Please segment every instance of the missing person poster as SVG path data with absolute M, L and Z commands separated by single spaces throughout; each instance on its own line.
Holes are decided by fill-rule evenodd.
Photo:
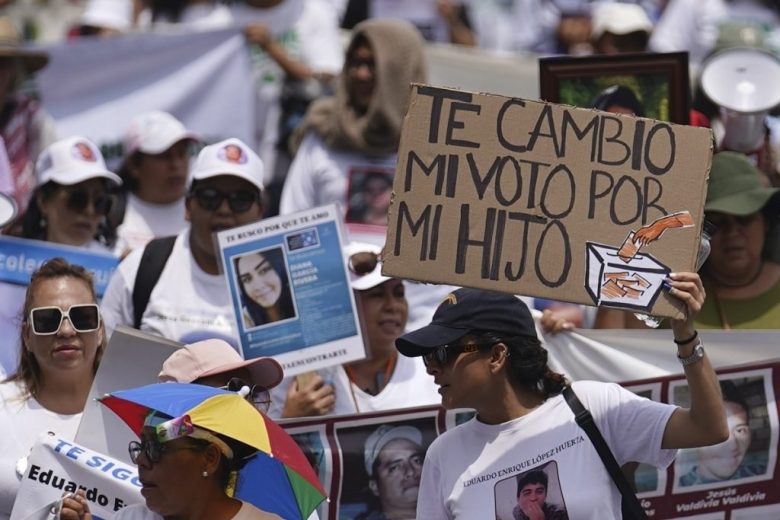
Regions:
M 778 454 L 780 431 L 777 396 L 780 389 L 780 363 L 767 363 L 717 370 L 730 435 L 724 442 L 711 446 L 679 450 L 675 461 L 666 470 L 639 463 L 634 472 L 634 481 L 640 501 L 650 518 L 704 518 L 742 520 L 760 520 L 780 518 L 780 489 L 777 484 L 780 474 L 778 466 Z M 686 407 L 690 406 L 690 392 L 686 381 L 681 377 L 669 377 L 624 384 L 626 388 L 651 399 Z
M 501 96 L 413 85 L 408 112 L 404 121 L 390 209 L 383 272 L 388 275 L 424 281 L 474 287 L 585 304 L 610 306 L 672 317 L 682 317 L 682 305 L 664 291 L 664 279 L 671 271 L 693 271 L 701 232 L 705 196 L 712 155 L 712 131 L 624 115 Z
M 336 204 L 278 217 L 217 233 L 217 240 L 238 326 L 241 349 L 246 359 L 271 355 L 281 363 L 287 376 L 364 358 L 365 354 L 353 294 L 348 280 L 347 265 L 342 256 L 343 233 L 341 228 L 342 212 Z

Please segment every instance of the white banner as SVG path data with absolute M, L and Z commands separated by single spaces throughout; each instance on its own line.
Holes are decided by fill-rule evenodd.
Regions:
M 680 374 L 684 371 L 676 358 L 676 351 L 671 330 L 593 330 L 581 329 L 576 332 L 563 332 L 555 335 L 543 333 L 544 346 L 548 349 L 550 362 L 553 369 L 563 373 L 572 380 L 590 380 L 621 383 L 636 380 Z M 777 348 L 780 343 L 780 331 L 731 331 L 699 330 L 701 340 L 711 362 L 716 369 L 773 360 L 780 358 Z
M 116 511 L 130 504 L 143 502 L 136 468 L 84 447 L 50 433 L 43 433 L 34 446 L 27 462 L 10 520 L 47 520 L 53 518 L 63 494 L 83 489 L 94 520 L 111 518 Z
M 140 34 L 110 38 L 87 38 L 49 47 L 50 64 L 37 76 L 44 106 L 56 121 L 59 136 L 83 135 L 97 142 L 110 164 L 115 166 L 122 155 L 121 142 L 131 119 L 138 114 L 155 109 L 172 113 L 189 129 L 199 134 L 210 143 L 229 137 L 236 137 L 255 147 L 255 97 L 249 57 L 244 37 L 238 28 L 218 31 L 170 35 Z

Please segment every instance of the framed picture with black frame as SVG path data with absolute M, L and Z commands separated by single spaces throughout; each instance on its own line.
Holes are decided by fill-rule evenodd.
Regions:
M 574 57 L 567 56 L 539 58 L 540 96 L 542 100 L 585 108 L 597 108 L 603 110 L 646 117 L 681 124 L 689 124 L 690 101 L 688 56 L 687 52 L 651 53 Z

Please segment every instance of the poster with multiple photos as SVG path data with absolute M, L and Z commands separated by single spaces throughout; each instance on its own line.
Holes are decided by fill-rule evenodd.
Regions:
M 780 361 L 718 370 L 731 434 L 728 440 L 712 447 L 680 450 L 674 462 L 664 470 L 641 464 L 634 470 L 634 480 L 640 501 L 649 518 L 665 520 L 677 519 L 702 520 L 763 520 L 780 517 L 780 471 L 777 464 L 779 423 L 776 397 L 780 386 Z M 308 456 L 330 497 L 317 511 L 321 520 L 368 520 L 382 518 L 382 507 L 408 508 L 410 499 L 416 504 L 422 461 L 429 446 L 436 436 L 473 418 L 473 410 L 447 411 L 440 407 L 431 406 L 392 411 L 314 419 L 287 420 L 283 425 Z M 547 503 L 565 511 L 564 499 L 558 475 L 565 471 L 554 458 L 498 479 L 493 486 L 496 519 L 513 520 L 513 510 L 522 498 L 517 494 L 518 482 L 527 477 L 533 483 L 533 473 L 545 473 Z M 626 388 L 649 399 L 689 406 L 689 389 L 682 375 L 625 383 Z M 393 468 L 406 475 L 405 479 L 386 478 Z M 386 447 L 393 448 L 393 458 L 387 459 L 382 452 Z
M 264 220 L 218 233 L 217 241 L 238 328 L 241 350 L 246 359 L 271 355 L 282 364 L 286 377 L 364 358 L 365 353 L 353 295 L 349 282 L 346 263 L 342 256 L 343 233 L 340 210 L 336 204 Z

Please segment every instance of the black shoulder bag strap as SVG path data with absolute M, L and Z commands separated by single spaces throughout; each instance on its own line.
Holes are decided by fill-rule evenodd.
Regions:
M 176 236 L 172 236 L 154 239 L 147 244 L 142 255 L 134 284 L 132 297 L 134 316 L 134 328 L 140 328 L 142 317 L 148 304 L 152 290 L 157 283 L 174 247 Z
M 622 496 L 623 519 L 646 520 L 647 516 L 630 484 L 623 473 L 614 456 L 599 430 L 590 412 L 586 409 L 570 386 L 565 386 L 562 393 L 568 405 L 574 413 L 576 422 L 586 433 L 597 451 L 614 482 Z

